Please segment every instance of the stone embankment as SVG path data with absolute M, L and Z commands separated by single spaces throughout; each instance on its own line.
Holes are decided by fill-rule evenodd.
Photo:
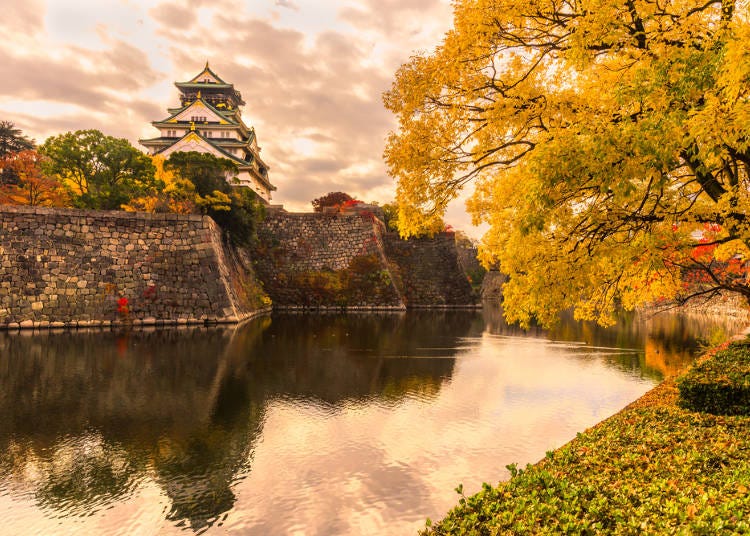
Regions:
M 277 307 L 366 309 L 465 306 L 474 304 L 470 286 L 459 263 L 453 233 L 426 239 L 403 241 L 386 232 L 381 219 L 369 211 L 346 214 L 293 214 L 273 210 L 258 228 L 258 246 L 249 251 L 227 246 L 218 227 L 210 218 L 197 215 L 156 214 L 6 206 L 0 205 L 0 328 L 86 326 L 141 324 L 236 322 L 263 310 L 263 286 Z
M 489 270 L 486 274 L 483 280 L 480 294 L 483 300 L 496 301 L 502 301 L 503 297 L 503 291 L 502 286 L 508 279 L 506 275 L 496 270 Z
M 382 222 L 371 214 L 291 213 L 271 210 L 258 229 L 259 244 L 253 255 L 256 271 L 275 307 L 336 306 L 392 308 L 404 309 L 405 303 L 390 274 L 382 243 Z
M 211 218 L 194 215 L 157 214 L 0 206 L 0 327 L 96 326 L 121 323 L 150 324 L 172 323 L 233 322 L 251 315 L 257 307 L 245 290 L 253 284 L 252 275 L 237 265 L 238 259 L 222 243 L 220 231 Z
M 258 276 L 274 303 L 274 307 L 293 307 L 400 308 L 473 306 L 475 302 L 471 287 L 459 262 L 454 233 L 444 233 L 429 239 L 402 240 L 394 233 L 387 233 L 381 220 L 370 210 L 342 214 L 271 212 L 259 227 L 259 245 L 253 257 Z
M 406 240 L 400 239 L 396 233 L 388 233 L 384 238 L 385 253 L 395 271 L 407 304 L 412 307 L 460 306 L 473 304 L 472 288 L 460 263 L 454 233 L 441 233 L 432 238 L 417 238 Z

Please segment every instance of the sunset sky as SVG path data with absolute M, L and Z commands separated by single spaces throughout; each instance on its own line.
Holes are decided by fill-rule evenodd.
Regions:
M 242 113 L 247 124 L 255 126 L 264 159 L 271 167 L 270 178 L 278 188 L 273 200 L 291 210 L 311 210 L 309 201 L 330 191 L 343 190 L 366 201 L 390 201 L 394 196 L 394 183 L 387 175 L 382 158 L 385 136 L 396 121 L 382 106 L 381 94 L 390 86 L 394 71 L 416 51 L 432 50 L 453 22 L 449 0 L 195 0 L 187 1 L 117 0 L 26 0 L 6 3 L 0 23 L 4 37 L 0 50 L 0 119 L 12 121 L 39 144 L 49 136 L 68 131 L 93 128 L 132 141 L 158 134 L 149 122 L 167 117 L 166 108 L 179 104 L 174 81 L 186 81 L 201 71 L 207 59 L 215 72 L 240 90 L 247 104 Z M 455 203 L 447 219 L 456 227 L 471 231 L 462 203 Z

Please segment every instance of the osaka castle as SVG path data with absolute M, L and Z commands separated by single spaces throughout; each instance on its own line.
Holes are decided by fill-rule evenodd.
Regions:
M 268 179 L 268 167 L 259 156 L 260 151 L 254 128 L 248 126 L 242 121 L 240 106 L 245 104 L 239 91 L 212 71 L 207 63 L 202 72 L 189 81 L 175 83 L 180 93 L 180 107 L 168 109 L 169 116 L 162 120 L 151 122 L 160 132 L 159 137 L 139 140 L 152 154 L 166 157 L 175 152 L 197 151 L 228 159 L 237 164 L 239 185 L 249 187 L 268 204 L 275 188 Z

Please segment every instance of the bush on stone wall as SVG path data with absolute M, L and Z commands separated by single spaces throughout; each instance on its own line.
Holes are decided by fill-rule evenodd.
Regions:
M 329 192 L 329 193 L 311 201 L 311 203 L 315 212 L 322 212 L 327 207 L 339 207 L 345 203 L 354 200 L 350 195 L 344 192 Z
M 712 357 L 697 364 L 677 381 L 680 394 L 680 405 L 687 409 L 722 415 L 750 415 L 750 341 L 735 343 L 717 353 Z
M 383 267 L 381 259 L 375 254 L 358 256 L 352 260 L 349 266 L 342 274 L 346 299 L 349 304 L 366 303 L 377 304 L 387 298 L 392 283 L 390 273 Z
M 301 305 L 308 306 L 335 305 L 346 305 L 346 300 L 342 290 L 342 278 L 340 272 L 329 270 L 323 270 L 319 271 L 310 271 L 295 273 L 291 284 L 300 291 Z
M 312 306 L 344 306 L 351 305 L 378 304 L 388 302 L 392 288 L 391 277 L 387 269 L 383 269 L 381 258 L 374 254 L 355 257 L 347 268 L 342 270 L 316 270 L 297 272 L 292 278 L 291 285 L 300 291 L 301 305 Z

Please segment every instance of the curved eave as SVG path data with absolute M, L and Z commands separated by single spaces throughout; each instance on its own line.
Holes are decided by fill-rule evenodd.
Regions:
M 215 142 L 215 144 L 223 147 L 225 146 L 235 148 L 242 148 L 249 147 L 246 141 L 242 140 L 239 140 L 231 138 L 208 138 Z
M 147 146 L 155 146 L 167 144 L 170 144 L 170 142 L 179 140 L 179 138 L 166 138 L 158 137 L 160 138 L 140 139 L 138 141 L 140 145 Z
M 206 88 L 227 89 L 234 89 L 233 84 L 222 83 L 198 82 L 175 82 L 175 86 L 179 88 L 198 89 Z
M 239 91 L 235 89 L 233 84 L 221 83 L 223 84 L 211 83 L 181 82 L 176 82 L 175 85 L 179 90 L 188 89 L 193 89 L 198 90 L 211 89 L 228 90 L 232 92 L 234 97 L 236 98 L 239 105 L 244 105 L 246 104 Z
M 159 123 L 168 123 L 177 116 L 192 106 L 199 101 L 211 111 L 220 117 L 224 117 L 229 122 L 234 125 L 241 125 L 243 122 L 235 120 L 233 117 L 227 117 L 226 112 L 223 112 L 201 98 L 199 98 L 183 107 L 165 119 L 160 121 L 152 122 L 152 124 Z M 173 108 L 174 109 L 168 109 L 168 112 L 172 110 L 178 110 Z M 174 121 L 169 124 L 176 124 Z M 215 124 L 220 125 L 220 122 Z
M 238 108 L 234 108 L 230 109 L 222 108 L 215 107 L 217 111 L 221 113 L 224 117 L 232 117 L 237 116 L 239 112 Z M 167 108 L 168 113 L 172 116 L 178 114 L 186 108 L 186 106 Z
M 188 131 L 186 134 L 179 138 L 169 138 L 169 140 L 173 140 L 173 142 L 168 144 L 167 146 L 159 150 L 156 154 L 160 153 L 187 137 L 194 134 L 225 156 L 239 167 L 252 165 L 252 163 L 239 158 L 213 143 L 211 138 L 207 138 L 203 136 L 197 131 Z
M 173 121 L 164 120 L 160 121 L 154 121 L 150 124 L 157 128 L 172 128 L 176 127 L 183 128 L 189 128 L 193 124 L 197 127 L 210 127 L 217 130 L 236 130 L 242 127 L 238 124 L 232 124 L 212 122 Z
M 255 178 L 271 191 L 276 191 L 277 187 L 271 184 L 267 178 L 262 176 L 253 166 L 250 165 L 246 166 L 239 166 L 239 171 L 246 171 L 250 172 L 253 176 Z

